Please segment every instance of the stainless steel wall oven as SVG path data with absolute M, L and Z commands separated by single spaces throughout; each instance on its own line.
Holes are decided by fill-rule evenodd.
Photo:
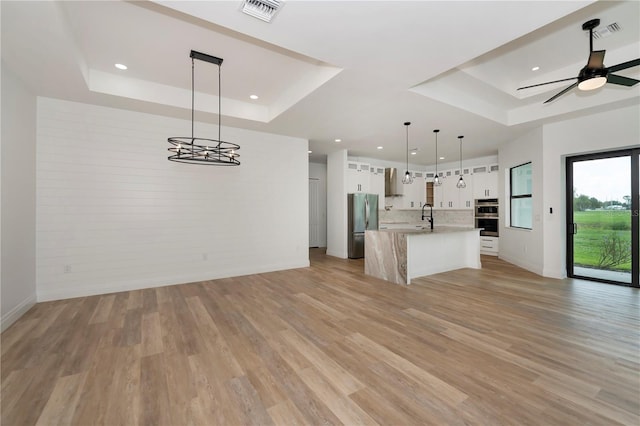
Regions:
M 475 199 L 475 228 L 484 228 L 480 231 L 480 235 L 487 236 L 499 236 L 499 206 L 498 199 L 493 198 L 489 199 Z

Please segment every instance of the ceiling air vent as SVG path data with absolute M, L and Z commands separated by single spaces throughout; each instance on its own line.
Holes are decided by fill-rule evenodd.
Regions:
M 273 18 L 281 6 L 283 2 L 278 0 L 244 0 L 242 3 L 242 12 L 266 22 L 270 22 Z
M 614 23 L 610 24 L 607 26 L 593 31 L 593 39 L 598 39 L 607 37 L 611 35 L 615 32 L 621 31 L 622 28 L 618 25 L 620 24 L 614 22 Z

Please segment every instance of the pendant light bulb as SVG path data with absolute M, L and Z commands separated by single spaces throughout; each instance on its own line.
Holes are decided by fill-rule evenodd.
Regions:
M 462 140 L 464 136 L 458 136 L 460 148 L 460 177 L 456 185 L 457 188 L 462 189 L 466 188 L 466 184 L 463 178 L 462 159 Z
M 409 160 L 408 162 L 409 154 L 409 147 L 408 149 L 409 143 L 408 128 L 411 123 L 409 122 L 405 122 L 404 124 L 406 128 L 406 171 L 402 181 L 403 184 L 412 184 L 413 182 L 413 178 L 409 170 Z
M 438 147 L 437 137 L 440 130 L 438 129 L 434 129 L 433 131 L 435 134 L 435 139 L 436 143 L 435 145 L 436 155 L 435 157 L 436 161 L 435 165 L 436 169 L 435 172 L 435 176 L 433 182 L 435 186 L 439 186 L 443 183 L 439 177 L 438 172 L 438 151 L 437 147 Z

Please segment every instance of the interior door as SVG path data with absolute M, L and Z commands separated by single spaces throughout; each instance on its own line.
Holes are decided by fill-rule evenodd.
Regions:
M 639 258 L 638 252 L 640 234 L 638 222 L 639 186 L 640 175 L 638 168 L 640 149 L 627 150 L 570 157 L 566 159 L 567 191 L 567 276 L 632 286 L 640 287 Z

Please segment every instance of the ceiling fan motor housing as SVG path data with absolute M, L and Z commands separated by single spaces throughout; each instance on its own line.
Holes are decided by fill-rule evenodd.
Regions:
M 590 68 L 586 66 L 580 70 L 578 77 L 578 81 L 581 82 L 590 79 L 600 77 L 606 77 L 608 73 L 608 68 Z

